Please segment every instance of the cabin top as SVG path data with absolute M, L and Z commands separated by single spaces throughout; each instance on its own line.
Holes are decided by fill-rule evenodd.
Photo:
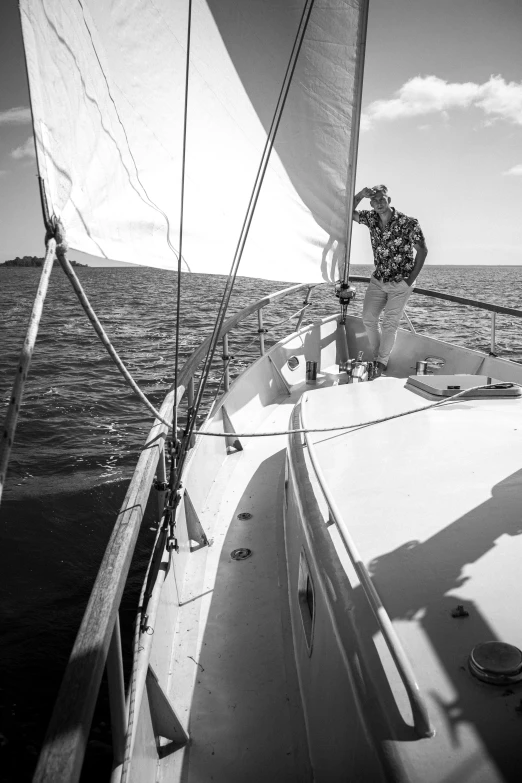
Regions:
M 522 399 L 465 399 L 422 411 L 430 402 L 413 391 L 404 379 L 382 377 L 375 382 L 323 388 L 305 397 L 307 428 L 342 424 L 362 426 L 348 431 L 311 434 L 324 480 L 368 570 L 410 660 L 437 729 L 437 745 L 443 744 L 450 758 L 452 743 L 464 744 L 471 760 L 477 753 L 499 760 L 498 748 L 515 746 L 520 732 L 521 683 L 509 687 L 486 684 L 470 674 L 469 657 L 473 649 L 486 642 L 501 641 L 522 649 L 522 623 L 516 607 L 522 554 Z M 409 411 L 414 413 L 374 424 L 368 422 Z M 414 742 L 406 751 L 412 758 L 419 752 Z M 490 780 L 498 780 L 492 765 Z M 387 676 L 395 677 L 391 665 Z

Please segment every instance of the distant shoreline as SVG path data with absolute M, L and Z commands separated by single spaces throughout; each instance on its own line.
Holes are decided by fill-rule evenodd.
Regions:
M 499 269 L 522 268 L 522 264 L 426 264 L 425 269 Z M 71 265 L 76 268 L 101 269 L 114 269 L 127 270 L 148 268 L 153 269 L 157 268 L 144 264 L 137 264 L 113 265 L 109 264 L 105 265 L 83 264 L 73 260 L 70 260 Z M 24 263 L 24 259 L 16 260 L 17 259 L 0 262 L 0 268 L 41 268 L 43 265 L 43 259 L 37 259 L 37 263 Z M 363 268 L 370 270 L 374 266 L 370 264 L 352 264 L 351 267 Z M 161 271 L 168 271 L 177 272 L 176 268 L 170 270 L 158 268 Z M 207 273 L 201 273 L 194 272 L 195 275 Z M 191 274 L 184 271 L 183 274 Z M 215 273 L 208 273 L 215 276 Z
M 44 259 L 37 257 L 30 257 L 26 256 L 22 258 L 18 257 L 12 260 L 7 260 L 4 262 L 0 263 L 0 267 L 13 268 L 43 268 Z M 74 260 L 70 260 L 71 265 L 74 267 L 88 267 L 88 264 L 82 264 Z

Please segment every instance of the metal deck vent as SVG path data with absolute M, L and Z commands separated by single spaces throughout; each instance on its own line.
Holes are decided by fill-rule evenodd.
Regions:
M 232 551 L 230 555 L 233 560 L 239 561 L 244 560 L 248 558 L 252 555 L 252 550 L 245 548 L 239 548 Z
M 476 645 L 471 652 L 468 661 L 471 673 L 476 677 L 486 683 L 500 685 L 515 683 L 522 680 L 522 651 L 513 645 L 496 641 L 492 641 Z

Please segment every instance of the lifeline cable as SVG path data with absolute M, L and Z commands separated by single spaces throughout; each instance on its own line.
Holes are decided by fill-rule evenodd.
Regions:
M 348 424 L 317 428 L 301 428 L 286 430 L 267 432 L 251 432 L 247 433 L 235 432 L 213 432 L 201 430 L 196 431 L 195 435 L 214 437 L 225 437 L 246 438 L 265 437 L 294 434 L 300 434 L 312 432 L 332 432 L 344 430 L 352 430 L 386 422 L 395 419 L 434 408 L 452 404 L 457 398 L 464 398 L 469 392 L 491 388 L 495 388 L 496 384 L 486 384 L 466 389 L 448 398 L 443 399 L 418 408 L 381 418 L 353 424 Z M 522 385 L 515 382 L 508 382 L 515 386 L 522 388 Z
M 279 125 L 291 83 L 314 3 L 314 0 L 308 0 L 305 4 L 285 75 L 261 159 L 233 260 L 214 326 L 210 344 L 200 382 L 198 388 L 191 418 L 187 423 L 183 439 L 184 446 L 180 458 L 180 466 L 178 470 L 178 482 L 186 455 L 186 444 L 190 442 L 201 402 L 227 309 L 251 223 Z

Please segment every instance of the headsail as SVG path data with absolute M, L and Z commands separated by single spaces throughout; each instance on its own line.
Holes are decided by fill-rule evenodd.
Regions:
M 20 0 L 40 174 L 44 179 L 51 210 L 62 218 L 71 248 L 108 258 L 166 268 L 177 267 L 187 15 L 187 0 L 134 0 L 125 3 L 101 0 Z M 228 273 L 305 0 L 194 0 L 192 14 L 183 257 L 191 271 L 221 274 Z M 323 0 L 314 6 L 239 271 L 243 275 L 271 279 L 313 282 L 336 277 L 331 261 L 343 257 L 347 226 L 347 196 L 359 26 L 365 0 Z

